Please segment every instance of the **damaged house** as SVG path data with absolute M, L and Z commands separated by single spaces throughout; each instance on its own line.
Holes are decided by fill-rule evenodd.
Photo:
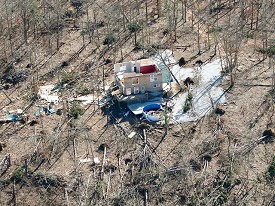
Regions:
M 124 101 L 128 103 L 135 103 L 147 101 L 150 99 L 158 97 L 162 95 L 162 74 L 161 70 L 152 60 L 148 59 L 143 59 L 139 60 L 114 64 L 114 71 L 115 75 L 116 83 L 119 88 L 115 95 L 118 101 Z

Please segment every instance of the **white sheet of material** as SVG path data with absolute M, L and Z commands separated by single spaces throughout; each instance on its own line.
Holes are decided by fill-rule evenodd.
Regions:
M 184 81 L 188 77 L 195 78 L 199 80 L 192 87 L 191 92 L 193 97 L 191 109 L 188 112 L 184 113 L 183 110 L 188 94 L 187 92 L 180 94 L 173 99 L 171 103 L 172 105 L 172 114 L 175 121 L 180 122 L 189 122 L 198 120 L 212 110 L 214 106 L 218 103 L 224 103 L 226 100 L 223 89 L 217 86 L 222 80 L 221 76 L 222 66 L 222 61 L 219 59 L 213 61 L 213 62 L 194 68 L 183 68 L 178 65 L 175 60 L 173 56 L 171 51 L 167 50 L 161 52 L 157 55 L 155 61 L 162 61 L 164 60 L 166 64 L 171 66 L 171 71 L 175 77 L 179 81 Z

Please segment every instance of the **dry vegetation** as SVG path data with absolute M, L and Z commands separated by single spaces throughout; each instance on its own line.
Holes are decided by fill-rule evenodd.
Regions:
M 1 121 L 0 132 L 0 205 L 110 205 L 114 206 L 143 205 L 275 205 L 275 161 L 274 130 L 275 126 L 274 107 L 275 92 L 274 83 L 275 28 L 274 1 L 270 0 L 230 0 L 208 1 L 182 0 L 36 0 L 0 0 L 0 26 L 1 118 L 10 110 L 23 109 L 24 118 L 22 121 L 10 122 Z M 102 97 L 104 85 L 110 85 L 113 80 L 113 63 L 153 56 L 159 49 L 171 48 L 177 61 L 183 56 L 186 61 L 186 67 L 191 67 L 199 60 L 206 62 L 222 57 L 227 63 L 224 73 L 223 87 L 226 92 L 227 103 L 218 107 L 198 122 L 185 124 L 176 124 L 168 121 L 165 125 L 142 122 L 135 115 L 123 116 L 127 110 L 125 105 L 110 102 L 102 108 L 96 103 L 86 106 L 68 100 L 84 94 L 92 94 L 96 97 Z M 47 104 L 37 97 L 38 87 L 49 84 L 65 86 L 58 91 L 59 103 L 53 106 L 58 113 L 35 117 L 38 106 Z M 136 132 L 135 137 L 129 138 L 130 132 Z M 94 158 L 100 159 L 99 165 L 93 162 Z

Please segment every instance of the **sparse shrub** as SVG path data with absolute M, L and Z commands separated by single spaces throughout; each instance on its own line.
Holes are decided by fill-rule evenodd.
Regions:
M 91 33 L 93 33 L 94 29 L 95 31 L 95 26 L 93 22 L 86 22 L 85 25 L 86 26 L 82 29 L 81 34 L 83 35 L 87 35 Z
M 272 97 L 275 93 L 275 90 L 273 89 L 272 89 L 268 91 L 266 96 L 268 97 Z
M 275 181 L 275 156 L 274 156 L 269 166 L 268 167 L 268 168 L 265 175 L 266 177 L 266 179 L 269 183 Z
M 75 119 L 76 119 L 80 118 L 78 117 L 84 114 L 84 111 L 80 104 L 77 102 L 73 102 L 71 106 L 69 114 L 71 115 L 69 116 Z
M 103 45 L 110 45 L 114 43 L 115 41 L 115 36 L 112 34 L 108 34 L 104 40 Z
M 189 103 L 185 103 L 184 108 L 183 106 L 183 111 L 184 113 L 188 112 L 191 108 L 190 104 Z
M 220 27 L 213 27 L 209 29 L 208 33 L 215 33 L 223 31 L 222 30 L 222 28 Z
M 167 49 L 168 47 L 168 46 L 160 44 L 152 44 L 152 46 L 151 44 L 147 50 L 148 56 L 148 57 L 153 56 L 157 53 L 158 50 L 163 49 Z
M 169 32 L 170 34 L 169 29 L 164 29 L 163 34 L 163 36 L 165 36 L 169 34 Z
M 77 93 L 83 95 L 87 95 L 91 93 L 93 91 L 91 89 L 83 86 L 81 86 L 77 91 Z
M 105 182 L 101 181 L 100 180 L 97 184 L 96 188 L 96 192 L 99 197 L 99 198 L 103 198 L 103 196 L 106 186 Z
M 74 15 L 72 10 L 67 10 L 64 15 L 65 18 L 72 18 L 73 16 Z
M 190 202 L 186 205 L 191 206 L 197 206 L 197 202 L 198 202 L 196 198 L 197 197 L 192 196 Z
M 112 206 L 126 206 L 127 205 L 125 201 L 124 202 L 123 198 L 119 197 L 115 198 L 114 198 L 112 202 Z
M 21 182 L 24 176 L 24 169 L 23 167 L 19 167 L 15 169 L 12 175 L 11 179 L 15 181 L 17 183 Z
M 83 4 L 83 0 L 71 0 L 71 5 L 77 9 L 81 8 Z
M 260 48 L 259 51 L 260 52 L 264 54 L 267 54 L 269 56 L 275 55 L 275 45 L 273 45 L 267 48 Z
M 179 61 L 179 66 L 182 66 L 186 64 L 186 62 L 184 58 L 182 56 Z
M 35 89 L 32 88 L 28 93 L 26 101 L 27 100 L 28 101 L 35 102 L 38 98 L 37 91 L 36 93 Z
M 103 21 L 99 21 L 96 25 L 97 28 L 104 27 L 105 26 L 105 22 Z
M 187 101 L 188 100 L 190 103 L 192 101 L 193 97 L 192 93 L 188 93 Z
M 143 43 L 137 42 L 135 45 L 135 46 L 134 50 L 137 51 L 142 50 L 144 48 L 142 44 Z
M 255 33 L 253 32 L 248 32 L 246 35 L 247 38 L 252 39 L 255 37 Z
M 193 97 L 194 96 L 190 93 L 188 93 L 188 95 L 184 105 L 183 110 L 184 113 L 188 112 L 191 108 L 191 104 Z
M 133 22 L 129 24 L 128 27 L 129 31 L 132 33 L 134 33 L 140 30 L 141 29 L 141 25 L 137 22 Z
M 68 82 L 72 81 L 73 77 L 73 74 L 69 73 L 63 73 L 61 76 L 61 78 L 60 83 L 63 84 L 70 83 Z
M 41 173 L 36 174 L 32 179 L 32 182 L 37 186 L 42 186 L 46 188 L 50 186 L 52 186 L 56 187 L 60 185 L 59 181 L 57 180 L 58 179 L 52 176 L 48 176 Z
M 228 198 L 228 197 L 227 193 L 223 192 L 222 192 L 214 203 L 214 205 L 221 205 L 227 202 Z

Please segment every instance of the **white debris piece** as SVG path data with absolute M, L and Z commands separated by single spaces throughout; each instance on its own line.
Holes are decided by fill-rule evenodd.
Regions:
M 44 86 L 40 86 L 39 89 L 38 96 L 39 94 L 40 98 L 46 100 L 47 102 L 56 103 L 58 100 L 58 96 L 57 94 L 52 92 L 52 90 L 54 87 L 54 85 L 48 85 Z
M 85 159 L 80 159 L 80 163 L 85 163 L 93 161 L 89 158 L 83 158 Z
M 84 95 L 86 96 L 82 96 L 75 98 L 75 100 L 80 101 L 82 101 L 83 104 L 86 105 L 90 104 L 96 101 L 98 101 L 98 98 L 94 98 L 94 96 L 92 95 Z
M 94 164 L 100 164 L 100 161 L 98 157 L 94 157 Z
M 136 131 L 135 133 L 134 131 L 132 132 L 128 135 L 128 139 L 129 137 L 130 139 L 134 137 L 136 135 Z

